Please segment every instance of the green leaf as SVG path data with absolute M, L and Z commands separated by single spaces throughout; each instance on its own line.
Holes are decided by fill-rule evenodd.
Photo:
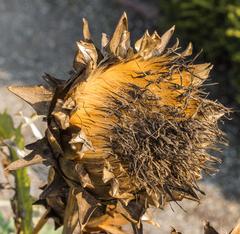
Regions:
M 14 205 L 16 206 L 18 218 L 17 222 L 20 222 L 16 225 L 19 225 L 21 230 L 23 234 L 31 234 L 32 232 L 32 199 L 30 195 L 30 181 L 29 177 L 27 173 L 27 169 L 25 168 L 13 172 L 13 173 L 15 177 L 15 184 L 16 188 L 15 195 L 13 201 Z M 10 152 L 10 156 L 14 162 L 16 160 L 19 158 L 17 155 L 16 151 L 11 147 L 9 147 Z
M 13 137 L 15 132 L 13 121 L 11 117 L 7 112 L 4 112 L 0 114 L 0 140 L 7 139 L 9 139 Z
M 12 204 L 13 211 L 15 214 L 15 226 L 19 233 L 28 234 L 32 234 L 32 199 L 30 195 L 30 180 L 25 167 L 24 169 L 20 169 L 11 173 L 15 176 L 15 193 L 14 197 L 11 202 Z M 0 114 L 0 142 L 5 140 L 9 140 L 9 139 L 13 141 L 13 145 L 20 149 L 20 150 L 24 149 L 24 138 L 21 132 L 21 125 L 16 128 L 15 129 L 13 121 L 10 115 L 6 111 Z M 9 157 L 10 161 L 14 161 L 20 159 L 16 152 L 15 147 L 8 145 L 9 153 Z
M 13 227 L 11 224 L 11 223 L 8 219 L 8 221 L 5 220 L 1 212 L 0 213 L 0 233 L 3 234 L 7 234 L 12 233 L 14 232 Z

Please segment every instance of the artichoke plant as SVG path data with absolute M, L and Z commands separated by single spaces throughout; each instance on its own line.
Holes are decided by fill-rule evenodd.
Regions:
M 215 171 L 214 164 L 219 160 L 208 153 L 210 149 L 216 149 L 218 144 L 224 142 L 224 135 L 218 126 L 218 120 L 228 111 L 223 105 L 208 99 L 202 89 L 202 84 L 207 78 L 212 67 L 209 63 L 195 64 L 196 57 L 190 57 L 192 53 L 192 43 L 184 50 L 180 49 L 178 39 L 172 46 L 168 45 L 174 30 L 174 26 L 160 37 L 156 31 L 150 34 L 147 30 L 132 48 L 128 28 L 127 14 L 123 13 L 111 38 L 103 33 L 101 49 L 97 48 L 92 41 L 87 20 L 83 18 L 83 40 L 77 42 L 77 51 L 74 59 L 72 72 L 67 80 L 60 80 L 46 73 L 43 77 L 47 84 L 37 86 L 9 87 L 11 91 L 29 103 L 39 115 L 44 115 L 47 126 L 45 137 L 26 147 L 33 151 L 23 159 L 13 162 L 7 169 L 12 170 L 38 163 L 42 163 L 50 167 L 48 180 L 37 203 L 45 206 L 46 212 L 35 228 L 36 233 L 49 217 L 53 218 L 56 226 L 63 226 L 63 233 L 124 233 L 121 224 L 131 223 L 134 233 L 143 233 L 141 218 L 149 207 L 163 207 L 170 201 L 178 202 L 184 198 L 199 201 L 199 193 L 203 193 L 197 184 L 203 172 L 210 173 Z

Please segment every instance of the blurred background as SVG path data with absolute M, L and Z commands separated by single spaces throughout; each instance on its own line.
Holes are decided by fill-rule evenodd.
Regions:
M 206 177 L 200 185 L 207 192 L 200 204 L 189 202 L 182 202 L 183 210 L 174 204 L 161 211 L 154 211 L 154 219 L 160 223 L 160 230 L 145 224 L 145 233 L 169 233 L 172 226 L 185 234 L 198 234 L 203 233 L 203 221 L 208 220 L 222 233 L 228 233 L 240 217 L 240 107 L 240 0 L 235 0 L 144 0 L 8 0 L 0 0 L 0 111 L 8 110 L 17 125 L 24 118 L 18 115 L 20 110 L 24 115 L 29 117 L 34 113 L 32 109 L 7 91 L 6 87 L 15 84 L 35 84 L 41 82 L 41 76 L 45 71 L 61 79 L 68 79 L 68 71 L 71 70 L 73 58 L 76 47 L 75 41 L 81 39 L 82 18 L 86 17 L 91 25 L 90 29 L 96 44 L 99 45 L 102 31 L 110 35 L 123 11 L 127 11 L 131 36 L 133 41 L 140 37 L 148 27 L 150 32 L 156 29 L 160 35 L 172 26 L 176 25 L 175 37 L 179 37 L 182 47 L 186 46 L 189 41 L 193 42 L 195 55 L 203 49 L 199 57 L 198 62 L 204 61 L 214 63 L 214 68 L 208 83 L 216 83 L 216 85 L 207 85 L 205 89 L 213 100 L 217 99 L 234 111 L 230 120 L 226 119 L 222 124 L 222 128 L 227 134 L 229 141 L 229 147 L 223 149 L 223 153 L 217 155 L 224 161 L 219 167 L 220 171 L 215 175 Z M 6 224 L 12 226 L 8 222 L 13 216 L 9 203 L 10 192 L 0 190 L 0 227 Z M 28 171 L 35 186 L 31 187 L 31 192 L 34 197 L 39 193 L 37 186 L 44 182 L 47 170 L 35 168 Z M 28 126 L 22 131 L 26 144 L 34 141 L 34 135 Z M 44 126 L 36 122 L 36 126 L 43 132 Z M 5 233 L 12 233 L 11 229 L 5 229 Z M 51 223 L 49 229 L 44 233 L 50 233 Z

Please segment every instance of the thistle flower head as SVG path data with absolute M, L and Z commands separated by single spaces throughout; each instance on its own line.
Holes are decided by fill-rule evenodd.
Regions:
M 83 40 L 77 42 L 77 48 L 71 77 L 65 81 L 59 80 L 47 74 L 44 77 L 49 86 L 19 87 L 10 87 L 10 90 L 32 104 L 38 113 L 45 115 L 48 126 L 45 137 L 29 147 L 33 152 L 19 163 L 13 163 L 8 169 L 15 169 L 21 166 L 42 162 L 51 165 L 48 182 L 44 189 L 39 201 L 48 208 L 47 216 L 53 216 L 57 225 L 64 225 L 64 233 L 71 233 L 78 228 L 83 231 L 106 230 L 106 226 L 113 226 L 114 222 L 109 221 L 111 216 L 122 217 L 135 225 L 134 229 L 140 232 L 141 228 L 140 222 L 142 216 L 150 205 L 158 207 L 163 206 L 170 201 L 176 201 L 185 198 L 199 200 L 197 193 L 201 191 L 195 182 L 200 179 L 203 171 L 210 173 L 214 171 L 212 164 L 218 160 L 209 154 L 208 149 L 215 149 L 216 144 L 223 141 L 223 135 L 217 124 L 218 119 L 226 113 L 227 109 L 220 104 L 207 99 L 201 88 L 203 83 L 207 78 L 212 67 L 210 64 L 194 64 L 194 59 L 190 59 L 192 52 L 192 45 L 181 51 L 178 40 L 173 46 L 167 47 L 174 30 L 174 26 L 160 37 L 157 32 L 151 34 L 147 31 L 135 44 L 134 49 L 131 46 L 126 13 L 122 15 L 111 40 L 103 33 L 101 50 L 96 47 L 92 41 L 87 21 L 83 20 Z

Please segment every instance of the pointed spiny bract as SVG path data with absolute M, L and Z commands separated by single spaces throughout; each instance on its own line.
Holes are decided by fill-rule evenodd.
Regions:
M 83 20 L 83 34 L 84 40 L 89 41 L 91 40 L 91 34 L 89 28 L 88 22 L 84 17 Z
M 39 86 L 23 86 L 25 87 L 17 86 L 12 86 L 8 87 L 9 91 L 10 91 L 18 96 L 31 105 L 37 113 L 37 114 L 42 115 L 47 115 L 51 100 L 52 100 L 53 96 L 53 92 L 45 87 L 41 85 L 37 85 Z
M 174 31 L 174 26 L 161 36 L 156 32 L 149 34 L 148 30 L 135 44 L 135 51 L 131 46 L 126 13 L 124 13 L 119 22 L 111 39 L 102 33 L 102 46 L 101 51 L 92 43 L 88 22 L 83 18 L 83 41 L 77 41 L 77 50 L 73 65 L 74 71 L 70 78 L 64 82 L 47 75 L 44 78 L 51 88 L 40 86 L 16 88 L 9 89 L 32 105 L 38 112 L 45 114 L 48 126 L 44 140 L 50 150 L 38 152 L 33 145 L 31 156 L 14 163 L 8 167 L 14 169 L 41 162 L 51 164 L 48 181 L 38 202 L 44 204 L 49 212 L 38 227 L 49 217 L 54 217 L 56 226 L 63 225 L 63 233 L 89 233 L 93 232 L 124 233 L 116 223 L 131 222 L 135 233 L 142 233 L 141 219 L 149 206 L 163 207 L 167 202 L 180 200 L 185 198 L 199 201 L 198 192 L 203 193 L 197 185 L 203 171 L 210 173 L 215 171 L 213 164 L 219 160 L 209 154 L 207 150 L 216 148 L 214 144 L 224 142 L 223 134 L 217 126 L 217 120 L 229 110 L 220 104 L 206 99 L 201 90 L 202 83 L 207 79 L 212 66 L 208 64 L 194 64 L 190 59 L 185 59 L 193 53 L 191 42 L 183 52 L 179 51 L 179 39 L 172 47 L 167 48 Z M 44 104 L 44 108 L 39 109 L 40 104 Z
M 128 25 L 127 16 L 125 12 L 120 19 L 118 24 L 109 43 L 109 47 L 110 51 L 114 54 L 116 54 L 117 50 L 118 47 L 121 41 L 123 33 L 126 31 L 128 31 Z

